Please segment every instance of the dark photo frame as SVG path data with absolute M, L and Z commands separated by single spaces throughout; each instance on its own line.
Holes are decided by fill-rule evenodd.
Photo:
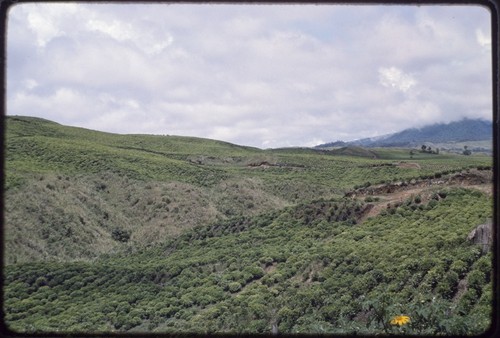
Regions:
M 1 330 L 5 337 L 204 336 L 252 335 L 329 336 L 498 336 L 499 254 L 498 208 L 499 10 L 498 1 L 356 1 L 303 2 L 255 1 L 243 3 L 228 1 L 125 2 L 115 1 L 57 2 L 1 1 L 3 43 L 0 72 L 3 80 L 2 157 L 2 245 Z

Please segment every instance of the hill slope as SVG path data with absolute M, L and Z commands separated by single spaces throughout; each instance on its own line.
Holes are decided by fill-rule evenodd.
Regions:
M 27 117 L 7 117 L 6 154 L 6 236 L 7 262 L 53 259 L 71 259 L 92 258 L 120 247 L 130 239 L 130 244 L 146 245 L 180 233 L 183 229 L 225 218 L 234 213 L 250 215 L 284 206 L 288 201 L 265 191 L 262 180 L 251 176 L 239 179 L 226 169 L 232 167 L 237 170 L 245 167 L 245 161 L 259 160 L 262 156 L 262 150 L 211 140 L 186 137 L 134 135 L 117 135 L 64 126 L 42 119 Z M 227 191 L 232 184 L 239 185 Z
M 447 124 L 436 124 L 427 126 L 420 128 L 411 128 L 392 134 L 374 138 L 367 138 L 349 142 L 347 144 L 368 147 L 412 147 L 419 146 L 425 143 L 451 143 L 471 141 L 492 141 L 492 122 L 479 119 L 464 119 L 459 121 L 451 122 Z M 337 142 L 329 143 L 317 146 L 319 148 L 331 147 L 346 144 L 337 140 Z
M 378 149 L 373 153 L 358 149 L 352 153 L 295 149 L 259 150 L 211 140 L 171 136 L 117 135 L 64 126 L 48 121 L 24 117 L 7 117 L 4 243 L 4 316 L 7 328 L 20 333 L 130 332 L 243 333 L 350 333 L 479 334 L 490 325 L 492 290 L 491 256 L 486 245 L 470 243 L 468 235 L 492 216 L 491 180 L 491 157 L 417 153 L 411 158 L 406 150 Z M 401 327 L 388 324 L 392 317 L 402 314 L 410 315 L 412 323 Z
M 370 158 L 377 158 L 379 157 L 377 153 L 373 151 L 369 150 L 356 146 L 348 146 L 332 150 L 332 153 L 337 155 L 352 156 Z
M 11 265 L 5 270 L 7 322 L 11 329 L 21 332 L 111 332 L 115 331 L 150 332 L 313 333 L 396 333 L 400 330 L 415 334 L 477 334 L 486 329 L 490 323 L 491 277 L 491 256 L 482 254 L 480 248 L 469 244 L 466 235 L 491 212 L 491 202 L 487 196 L 473 190 L 453 189 L 439 191 L 436 198 L 424 203 L 412 198 L 380 215 L 357 224 L 368 205 L 352 199 L 326 200 L 303 204 L 255 217 L 240 217 L 187 231 L 178 238 L 136 253 L 103 256 L 92 263 L 54 263 Z M 398 313 L 411 316 L 412 326 L 401 328 L 387 326 L 388 321 Z
M 415 168 L 405 168 L 391 164 L 398 159 L 409 159 L 408 154 L 394 152 L 383 161 L 384 155 L 373 156 L 372 152 L 361 152 L 367 158 L 350 158 L 345 155 L 359 155 L 359 151 L 341 153 L 294 149 L 264 151 L 211 140 L 172 136 L 118 135 L 64 126 L 45 120 L 28 117 L 7 117 L 6 150 L 5 235 L 6 263 L 53 259 L 68 260 L 92 259 L 103 253 L 153 244 L 178 235 L 187 229 L 236 216 L 250 216 L 282 208 L 288 205 L 313 199 L 339 197 L 355 185 L 430 175 L 445 169 L 456 170 L 472 165 L 487 165 L 492 161 L 489 157 L 473 158 L 443 156 L 433 157 L 418 153 L 412 160 L 421 163 Z

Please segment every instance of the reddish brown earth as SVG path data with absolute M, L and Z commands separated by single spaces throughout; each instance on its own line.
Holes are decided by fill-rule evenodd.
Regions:
M 413 196 L 420 196 L 422 203 L 426 203 L 437 190 L 444 187 L 464 187 L 479 190 L 491 196 L 493 194 L 492 171 L 484 171 L 472 170 L 469 172 L 463 172 L 446 176 L 442 178 L 423 180 L 418 181 L 414 180 L 407 184 L 397 183 L 385 184 L 367 188 L 363 188 L 347 193 L 346 196 L 354 198 L 365 198 L 369 196 L 379 201 L 369 203 L 373 206 L 367 209 L 359 221 L 359 224 L 369 217 L 377 216 L 382 210 L 387 209 L 388 204 L 395 205 L 402 203 L 406 200 Z

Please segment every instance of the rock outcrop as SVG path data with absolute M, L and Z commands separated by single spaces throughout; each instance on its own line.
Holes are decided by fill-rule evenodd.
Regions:
M 489 251 L 491 247 L 493 240 L 493 224 L 490 220 L 489 222 L 479 225 L 473 230 L 468 234 L 467 240 L 474 244 L 480 245 L 483 253 L 485 253 Z

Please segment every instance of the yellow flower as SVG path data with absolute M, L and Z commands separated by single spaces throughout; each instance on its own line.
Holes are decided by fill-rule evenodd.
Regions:
M 410 322 L 410 317 L 405 315 L 398 315 L 400 316 L 395 316 L 390 322 L 391 325 L 397 325 L 401 326 L 406 324 Z

